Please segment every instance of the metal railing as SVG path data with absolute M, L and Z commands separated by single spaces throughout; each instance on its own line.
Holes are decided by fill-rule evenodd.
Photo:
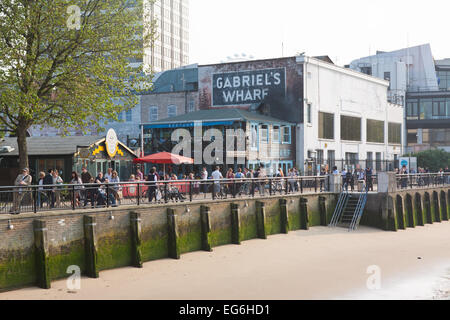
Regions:
M 363 190 L 360 195 L 356 209 L 351 223 L 349 228 L 349 232 L 351 231 L 355 231 L 358 227 L 362 217 L 366 203 L 367 203 L 368 193 L 368 186 L 364 184 L 363 189 Z
M 333 228 L 337 226 L 342 215 L 342 214 L 347 202 L 349 194 L 347 184 L 344 184 L 343 188 L 343 192 L 340 194 L 338 202 L 331 220 L 329 226 Z
M 127 205 L 133 205 L 175 203 L 187 203 L 199 201 L 214 201 L 224 199 L 238 199 L 297 194 L 326 192 L 329 190 L 330 180 L 328 176 L 314 176 L 312 177 L 270 177 L 259 179 L 240 178 L 236 179 L 204 180 L 174 180 L 153 182 L 143 181 L 136 181 L 104 184 L 48 185 L 41 185 L 5 187 L 0 187 L 0 214 L 34 213 L 47 211 L 64 210 L 79 210 L 87 208 L 106 208 Z
M 450 185 L 450 173 L 435 173 L 429 174 L 422 173 L 424 174 L 418 174 L 398 175 L 396 176 L 397 184 L 397 190 L 408 189 L 419 189 L 423 188 L 436 187 Z

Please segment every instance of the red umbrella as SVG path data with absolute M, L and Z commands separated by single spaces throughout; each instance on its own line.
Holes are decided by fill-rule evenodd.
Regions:
M 151 155 L 141 158 L 134 159 L 134 163 L 147 163 L 160 164 L 164 164 L 164 175 L 165 173 L 165 164 L 173 164 L 177 165 L 186 164 L 194 164 L 194 159 L 173 154 L 166 152 L 161 152 L 163 153 L 159 153 Z

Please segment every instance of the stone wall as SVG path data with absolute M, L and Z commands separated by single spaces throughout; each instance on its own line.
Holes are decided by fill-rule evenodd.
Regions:
M 148 206 L 133 206 L 72 212 L 52 212 L 14 216 L 7 215 L 0 217 L 0 290 L 8 290 L 19 287 L 36 285 L 43 288 L 50 288 L 51 281 L 68 277 L 67 268 L 74 265 L 79 266 L 83 274 L 92 277 L 98 277 L 99 271 L 127 266 L 143 267 L 141 263 L 159 259 L 170 258 L 179 259 L 181 254 L 200 250 L 209 251 L 218 246 L 230 244 L 239 244 L 243 241 L 259 238 L 264 239 L 271 235 L 328 224 L 333 214 L 337 199 L 335 194 L 315 194 L 300 196 L 284 196 L 267 198 L 242 200 L 236 199 L 222 201 Z
M 417 226 L 422 226 L 438 222 L 447 221 L 450 219 L 450 190 L 447 186 L 442 188 L 409 190 L 400 191 L 389 193 L 369 194 L 367 203 L 361 224 L 378 228 L 389 231 L 396 231 L 400 229 L 414 228 Z

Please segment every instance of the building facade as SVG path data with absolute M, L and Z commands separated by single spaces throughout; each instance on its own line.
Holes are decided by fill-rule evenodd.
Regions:
M 389 52 L 380 52 L 376 55 L 359 59 L 352 62 L 349 67 L 355 70 L 375 76 L 390 81 L 388 100 L 405 105 L 405 131 L 404 135 L 405 153 L 413 153 L 438 148 L 450 151 L 450 59 L 434 61 L 430 44 Z
M 292 165 L 298 167 L 304 174 L 316 174 L 320 168 L 337 165 L 340 169 L 344 167 L 370 166 L 378 170 L 393 170 L 397 159 L 402 155 L 403 121 L 404 109 L 402 105 L 387 102 L 389 82 L 355 71 L 334 65 L 328 57 L 299 57 L 246 61 L 194 67 L 191 72 L 197 72 L 197 86 L 194 81 L 190 93 L 184 92 L 199 110 L 217 114 L 216 120 L 221 119 L 223 110 L 240 110 L 254 114 L 261 113 L 269 117 L 293 124 L 292 129 L 286 129 L 286 136 L 290 136 L 290 142 L 295 141 L 292 158 Z M 168 125 L 182 119 L 171 116 L 164 110 L 170 104 L 183 104 L 183 91 L 149 95 L 146 106 L 154 105 L 153 110 L 161 110 L 158 115 L 168 115 L 166 119 L 143 122 L 145 128 L 163 124 Z M 254 127 L 259 141 L 265 141 L 275 127 L 262 123 L 256 123 Z M 273 168 L 273 158 L 266 162 L 260 157 L 259 161 Z M 142 119 L 151 119 L 151 112 L 143 112 Z M 188 110 L 179 107 L 176 109 L 186 113 L 192 112 L 195 108 Z M 165 139 L 169 139 L 170 133 L 166 130 Z M 176 80 L 173 85 L 174 91 L 178 86 Z M 248 135 L 253 132 L 251 128 L 246 131 Z
M 151 12 L 148 18 L 156 22 L 156 28 L 157 38 L 150 48 L 145 48 L 144 63 L 152 68 L 153 72 L 157 73 L 162 71 L 181 67 L 189 64 L 189 0 L 156 0 L 151 6 Z

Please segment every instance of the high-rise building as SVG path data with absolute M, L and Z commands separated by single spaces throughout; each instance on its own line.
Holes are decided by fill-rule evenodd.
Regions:
M 189 0 L 156 0 L 151 7 L 151 13 L 147 16 L 156 23 L 156 38 L 151 47 L 145 48 L 144 63 L 152 68 L 155 73 L 184 66 L 189 64 Z

